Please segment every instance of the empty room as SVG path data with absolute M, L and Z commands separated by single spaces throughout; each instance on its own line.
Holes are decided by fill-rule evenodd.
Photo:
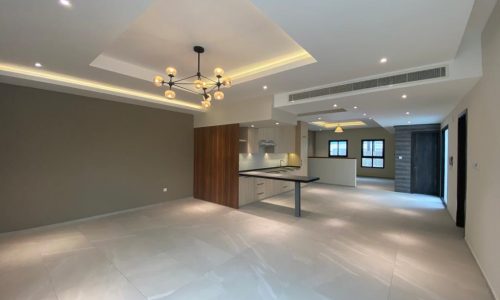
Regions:
M 142 1 L 20 0 L 0 2 L 0 300 L 250 299 L 421 300 L 500 300 L 500 184 L 500 121 L 500 5 L 496 0 L 382 1 L 272 0 L 146 0 Z

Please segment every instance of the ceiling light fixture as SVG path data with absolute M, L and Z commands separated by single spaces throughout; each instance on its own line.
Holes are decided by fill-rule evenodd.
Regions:
M 337 104 L 333 104 L 334 109 L 335 108 L 339 106 Z
M 367 116 L 367 113 L 363 113 L 363 116 Z
M 354 106 L 353 109 L 358 109 L 358 106 Z
M 334 132 L 337 133 L 343 133 L 344 131 L 342 127 L 341 126 L 337 126 Z
M 44 66 L 40 63 L 38 62 L 37 62 L 33 65 L 35 65 L 35 67 L 40 68 Z
M 177 70 L 172 67 L 166 67 L 166 73 L 169 78 L 166 82 L 162 76 L 155 76 L 153 82 L 156 87 L 168 86 L 168 90 L 165 92 L 165 96 L 169 99 L 175 99 L 176 93 L 171 89 L 174 87 L 181 90 L 201 95 L 202 97 L 201 105 L 206 108 L 210 108 L 211 106 L 212 97 L 211 93 L 213 92 L 213 98 L 217 100 L 224 100 L 224 94 L 220 89 L 223 87 L 229 88 L 232 83 L 230 77 L 223 78 L 224 71 L 222 68 L 218 67 L 214 69 L 214 75 L 218 80 L 213 80 L 201 74 L 200 67 L 200 56 L 206 50 L 200 46 L 196 46 L 192 49 L 197 53 L 197 74 L 183 78 L 175 81 L 174 78 L 177 74 Z M 197 78 L 192 82 L 189 80 L 193 78 Z
M 263 90 L 267 90 L 268 88 L 267 84 L 266 86 L 265 84 L 262 88 Z
M 387 63 L 388 59 L 385 57 L 384 57 L 380 59 L 380 63 L 383 64 Z
M 281 123 L 277 122 L 276 121 L 275 125 L 279 125 Z
M 316 119 L 320 120 L 323 118 L 319 117 Z
M 410 115 L 410 112 L 407 112 L 404 114 L 409 115 Z
M 254 128 L 256 126 L 252 124 L 251 127 Z
M 406 99 L 407 97 L 406 93 L 405 95 L 404 93 L 401 97 L 402 99 Z
M 72 5 L 70 1 L 68 0 L 59 0 L 59 3 L 64 6 L 67 7 L 71 7 Z

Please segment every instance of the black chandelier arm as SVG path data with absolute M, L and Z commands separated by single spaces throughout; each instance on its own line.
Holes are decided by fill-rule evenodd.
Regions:
M 196 77 L 197 77 L 196 73 L 195 75 L 190 76 L 180 79 L 173 81 L 173 82 L 177 84 L 178 82 L 182 81 Z
M 189 89 L 182 86 L 176 84 L 175 86 L 174 84 L 174 87 L 188 92 L 200 95 L 201 95 L 203 94 L 194 90 Z
M 216 81 L 203 75 L 201 75 L 201 77 L 210 81 L 214 83 L 217 83 L 219 81 Z

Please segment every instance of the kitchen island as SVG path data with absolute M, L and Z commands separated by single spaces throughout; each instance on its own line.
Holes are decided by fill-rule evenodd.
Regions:
M 294 182 L 295 196 L 295 216 L 300 218 L 301 214 L 301 183 L 308 183 L 317 181 L 321 178 L 317 177 L 301 176 L 297 175 L 287 174 L 287 168 L 275 168 L 271 169 L 262 170 L 240 171 L 238 175 L 245 177 L 249 177 L 267 179 L 282 181 L 290 182 Z

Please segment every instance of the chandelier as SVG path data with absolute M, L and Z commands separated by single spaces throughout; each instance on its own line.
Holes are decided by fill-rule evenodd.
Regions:
M 172 67 L 167 67 L 165 71 L 168 76 L 168 82 L 161 76 L 155 76 L 153 81 L 155 86 L 159 87 L 166 86 L 169 88 L 165 91 L 165 97 L 169 99 L 175 99 L 176 95 L 175 91 L 173 89 L 174 87 L 178 89 L 201 95 L 202 99 L 201 103 L 204 108 L 209 108 L 211 105 L 212 98 L 219 100 L 224 100 L 224 94 L 220 87 L 230 88 L 231 84 L 231 79 L 227 77 L 223 78 L 224 71 L 222 68 L 218 67 L 214 69 L 214 74 L 217 80 L 213 80 L 201 74 L 200 69 L 200 55 L 204 52 L 204 48 L 200 46 L 196 46 L 193 48 L 197 55 L 198 59 L 197 64 L 197 74 L 183 78 L 182 79 L 174 80 L 177 73 L 176 69 Z M 191 80 L 197 78 L 193 81 Z

